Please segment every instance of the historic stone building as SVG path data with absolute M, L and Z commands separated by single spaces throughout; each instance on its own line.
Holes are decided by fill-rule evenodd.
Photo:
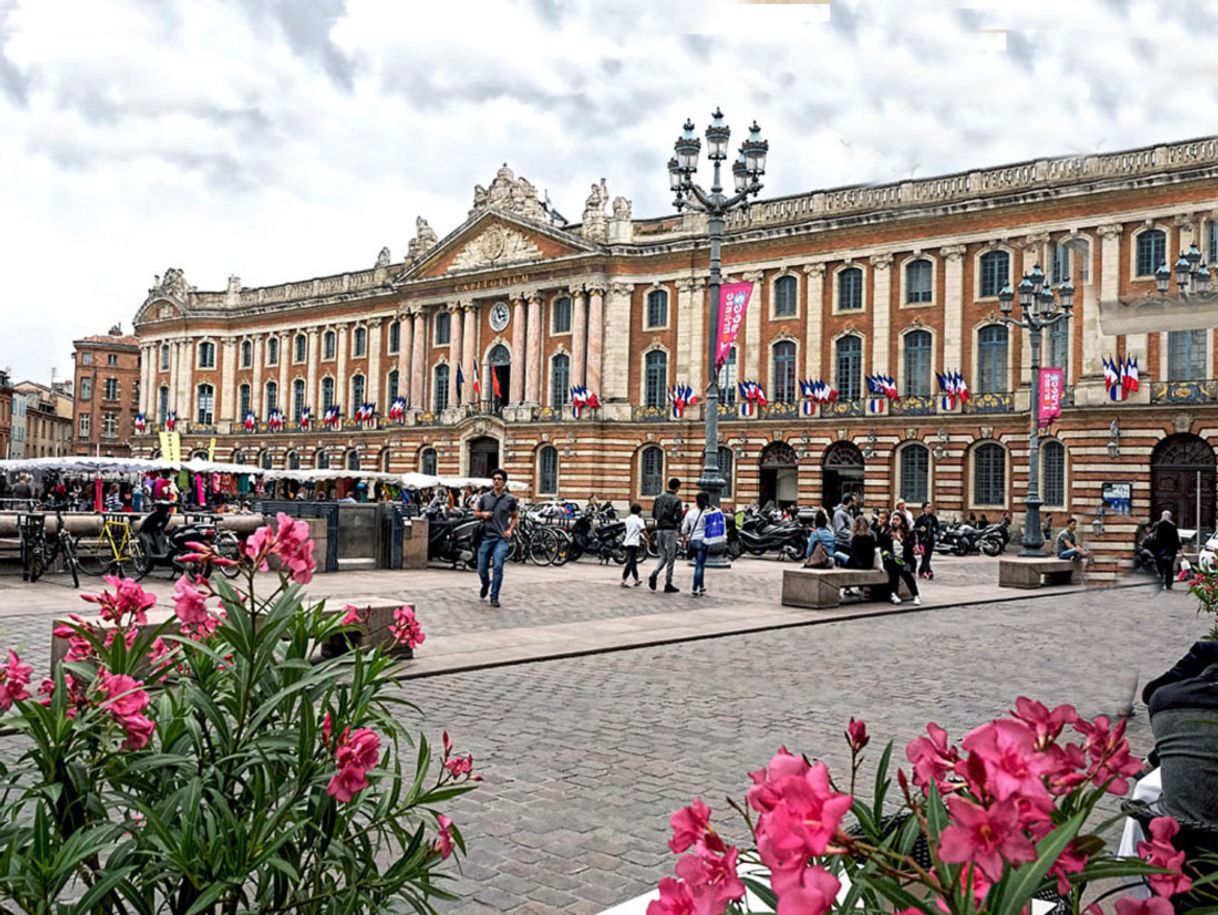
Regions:
M 1215 457 L 1218 441 L 1212 300 L 1157 301 L 1153 271 L 1193 244 L 1218 264 L 1218 138 L 1107 154 L 1041 160 L 921 180 L 842 188 L 762 201 L 730 218 L 723 267 L 732 280 L 754 283 L 752 301 L 724 377 L 729 381 L 755 380 L 771 402 L 747 419 L 727 403 L 720 429 L 732 504 L 777 498 L 830 504 L 853 488 L 872 506 L 932 496 L 944 515 L 1011 512 L 1019 524 L 1027 476 L 1030 348 L 1025 331 L 1000 322 L 997 292 L 1039 262 L 1055 283 L 1069 276 L 1076 288 L 1074 316 L 1044 337 L 1044 363 L 1065 369 L 1064 413 L 1041 440 L 1044 508 L 1060 522 L 1069 511 L 1091 526 L 1100 509 L 1104 482 L 1130 482 L 1135 517 L 1171 506 L 1185 523 L 1213 526 Z M 703 449 L 700 404 L 673 420 L 665 396 L 675 382 L 703 388 L 708 318 L 706 221 L 696 213 L 635 220 L 629 201 L 593 184 L 580 224 L 568 224 L 505 166 L 486 189 L 479 185 L 467 220 L 441 240 L 422 218 L 404 261 L 392 262 L 386 249 L 372 268 L 251 290 L 233 276 L 223 292 L 198 292 L 177 268 L 159 278 L 135 317 L 142 355 L 142 406 L 150 425 L 137 450 L 152 452 L 164 413 L 176 410 L 189 452 L 217 437 L 216 456 L 277 467 L 340 466 L 480 475 L 500 463 L 541 497 L 640 499 L 654 495 L 667 475 L 696 479 Z M 1141 388 L 1117 403 L 1106 395 L 1104 359 L 1138 357 Z M 902 396 L 880 415 L 869 414 L 864 377 L 892 375 Z M 1108 514 L 1093 539 L 1122 554 L 1131 548 L 1133 520 Z M 934 373 L 959 370 L 973 393 L 967 404 L 943 407 Z M 823 379 L 840 390 L 839 400 L 802 412 L 798 379 Z M 603 406 L 573 417 L 569 389 L 582 384 Z M 397 395 L 409 404 L 401 424 L 387 417 Z M 376 404 L 376 422 L 354 421 L 363 402 Z M 343 414 L 338 429 L 320 426 L 331 404 Z M 284 431 L 267 431 L 272 408 L 284 411 Z M 313 427 L 300 432 L 296 418 L 309 407 Z
M 119 326 L 113 326 L 107 334 L 87 336 L 74 341 L 74 419 L 76 426 L 74 445 L 76 455 L 126 456 L 130 454 L 132 437 L 135 433 L 134 420 L 139 408 L 140 342 L 137 337 L 123 334 Z

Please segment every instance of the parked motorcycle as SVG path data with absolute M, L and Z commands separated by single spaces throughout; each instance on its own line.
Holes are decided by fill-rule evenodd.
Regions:
M 624 544 L 625 522 L 608 520 L 603 516 L 595 516 L 583 515 L 575 521 L 571 529 L 570 559 L 577 559 L 585 553 L 597 557 L 603 564 L 612 560 L 624 565 L 626 558 Z
M 988 525 L 984 528 L 977 528 L 965 523 L 959 522 L 945 526 L 941 531 L 935 545 L 935 552 L 964 556 L 981 552 L 988 556 L 998 556 L 1005 548 L 1003 524 Z
M 226 531 L 223 550 L 218 542 L 216 525 L 209 523 L 185 523 L 172 530 L 168 529 L 173 507 L 169 501 L 157 501 L 139 526 L 136 539 L 131 545 L 132 561 L 136 580 L 141 580 L 155 568 L 169 568 L 174 577 L 186 573 L 210 576 L 212 564 L 205 562 L 201 563 L 183 558 L 196 552 L 196 548 L 189 544 L 201 543 L 213 546 L 217 553 L 233 559 L 237 559 L 236 536 Z M 238 573 L 234 566 L 224 566 L 224 572 L 231 577 Z
M 772 551 L 777 552 L 780 559 L 800 560 L 805 552 L 808 535 L 807 529 L 796 521 L 771 521 L 763 513 L 751 511 L 746 512 L 742 523 L 736 531 L 734 540 L 729 530 L 728 555 L 732 558 L 746 552 L 752 555 L 759 556 Z
M 477 553 L 482 531 L 483 521 L 466 514 L 453 517 L 440 517 L 429 518 L 428 560 L 451 564 L 454 569 L 463 566 L 470 569 L 477 568 Z

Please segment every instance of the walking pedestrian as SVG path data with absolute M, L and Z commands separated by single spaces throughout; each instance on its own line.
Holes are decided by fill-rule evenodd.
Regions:
M 914 526 L 914 517 L 911 512 L 907 509 L 905 500 L 899 498 L 894 508 L 894 511 L 901 513 L 905 518 L 911 531 Z
M 921 513 L 916 520 L 914 526 L 918 546 L 921 552 L 918 574 L 919 578 L 933 579 L 934 575 L 931 565 L 934 549 L 940 527 L 938 519 L 935 513 L 933 504 L 929 502 L 923 502 Z
M 675 567 L 678 533 L 680 527 L 683 507 L 677 494 L 682 483 L 678 478 L 674 477 L 668 480 L 668 489 L 654 500 L 652 513 L 656 529 L 656 538 L 659 557 L 657 565 L 649 577 L 648 582 L 650 590 L 656 590 L 660 573 L 665 571 L 665 582 L 664 593 L 679 593 L 679 589 L 673 586 L 672 581 Z
M 1178 529 L 1172 519 L 1172 512 L 1165 510 L 1147 538 L 1148 544 L 1144 542 L 1143 547 L 1148 546 L 1155 555 L 1158 571 L 1161 578 L 1162 586 L 1165 590 L 1172 590 L 1175 571 L 1175 561 L 1181 546 Z
M 621 588 L 631 587 L 627 580 L 633 575 L 633 587 L 639 586 L 641 582 L 638 570 L 638 561 L 643 541 L 646 537 L 645 524 L 641 516 L 642 506 L 637 503 L 632 503 L 625 524 L 624 544 L 626 552 L 626 562 L 622 573 Z
M 890 533 L 892 545 L 889 555 L 885 560 L 885 565 L 888 572 L 891 594 L 890 599 L 893 604 L 901 604 L 902 600 L 899 595 L 899 581 L 903 580 L 910 590 L 915 605 L 921 605 L 917 582 L 913 572 L 915 566 L 914 543 L 914 535 L 903 512 L 893 512 L 891 518 L 891 529 Z
M 685 515 L 682 525 L 681 533 L 687 544 L 689 552 L 695 563 L 691 593 L 690 596 L 696 598 L 705 595 L 704 574 L 708 549 L 705 540 L 705 525 L 706 513 L 709 506 L 709 495 L 705 492 L 697 492 L 695 502 L 696 510 L 691 510 Z
M 480 599 L 490 598 L 490 606 L 496 608 L 500 606 L 499 597 L 503 579 L 504 564 L 519 516 L 517 500 L 506 491 L 507 472 L 498 467 L 491 474 L 493 488 L 478 499 L 475 517 L 483 519 L 482 539 L 479 546 L 477 563 L 481 586 Z M 489 573 L 489 567 L 493 563 L 493 578 Z

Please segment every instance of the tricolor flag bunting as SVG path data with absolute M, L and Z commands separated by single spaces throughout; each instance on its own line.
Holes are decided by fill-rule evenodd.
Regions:
M 134 429 L 137 434 L 143 434 L 146 429 L 146 419 L 144 414 L 141 412 L 136 414 L 134 421 Z
M 406 398 L 402 396 L 397 396 L 392 402 L 388 412 L 388 418 L 394 422 L 401 423 L 404 421 L 407 408 Z
M 243 419 L 243 427 L 246 432 L 253 432 L 256 428 L 256 418 L 253 411 L 247 411 Z
M 311 408 L 307 407 L 302 407 L 298 422 L 299 428 L 302 430 L 308 430 L 311 423 Z

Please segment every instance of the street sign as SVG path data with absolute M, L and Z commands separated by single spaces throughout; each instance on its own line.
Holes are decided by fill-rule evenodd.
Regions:
M 1102 499 L 1105 511 L 1111 514 L 1117 514 L 1128 515 L 1132 514 L 1132 484 L 1127 482 L 1104 482 L 1102 486 Z

